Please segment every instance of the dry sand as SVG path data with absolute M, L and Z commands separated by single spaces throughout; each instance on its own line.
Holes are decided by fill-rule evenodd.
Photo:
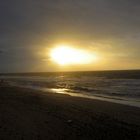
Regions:
M 14 87 L 0 87 L 0 140 L 91 140 L 89 139 L 96 140 L 121 140 L 119 139 L 127 140 L 140 140 L 140 108 L 132 107 L 113 103 L 95 100 L 87 99 L 65 95 L 50 93 L 45 93 L 32 90 Z

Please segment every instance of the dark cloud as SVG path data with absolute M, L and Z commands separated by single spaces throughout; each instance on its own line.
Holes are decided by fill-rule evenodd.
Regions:
M 79 1 L 67 0 L 68 1 L 61 0 L 57 1 L 57 0 L 52 1 L 50 0 L 45 1 L 43 0 L 38 1 L 36 0 L 29 0 L 19 1 L 13 0 L 15 1 L 10 1 L 2 2 L 1 9 L 1 16 L 2 18 L 1 23 L 1 27 L 3 32 L 10 37 L 14 35 L 15 36 L 19 35 L 24 37 L 27 35 L 28 37 L 33 34 L 46 33 L 50 33 L 54 34 L 58 32 L 66 35 L 73 31 L 71 34 L 75 34 L 84 33 L 88 34 L 90 36 L 95 34 L 99 36 L 106 36 L 110 36 L 114 35 L 116 37 L 117 35 L 124 36 L 125 33 L 133 32 L 133 34 L 140 31 L 138 29 L 140 22 L 139 18 L 140 14 L 140 4 L 137 0 L 132 1 L 126 0 L 120 1 L 122 0 L 92 0 L 94 1 L 88 0 L 84 1 L 84 0 Z

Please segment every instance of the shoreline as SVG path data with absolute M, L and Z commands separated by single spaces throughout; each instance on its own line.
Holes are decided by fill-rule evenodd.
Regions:
M 0 87 L 0 140 L 5 138 L 10 139 L 46 139 L 69 139 L 67 140 L 76 139 L 98 139 L 104 139 L 102 138 L 111 139 L 121 139 L 122 137 L 127 140 L 132 139 L 140 139 L 140 118 L 139 120 L 140 112 L 140 108 L 108 102 L 91 99 L 87 99 L 78 97 L 74 97 L 67 95 L 52 93 L 41 92 L 34 90 L 22 88 L 14 87 L 8 87 Z
M 108 96 L 97 96 L 99 95 L 95 96 L 97 95 L 84 94 L 78 93 L 66 92 L 62 89 L 48 88 L 33 87 L 31 86 L 20 86 L 18 85 L 14 87 L 16 87 L 25 88 L 38 91 L 39 92 L 41 92 L 48 93 L 46 92 L 58 94 L 69 95 L 74 97 L 78 97 L 83 98 L 96 100 L 109 102 L 113 103 L 122 104 L 120 105 L 125 105 L 129 106 L 136 107 L 140 108 L 140 101 L 135 100 L 133 99 L 125 98 L 121 98 L 117 97 L 115 98 Z
M 108 96 L 96 95 L 84 94 L 78 93 L 64 92 L 58 89 L 54 89 L 50 90 L 51 89 L 44 90 L 47 88 L 42 89 L 44 88 L 40 89 L 36 89 L 36 90 L 44 92 L 48 90 L 49 91 L 54 91 L 54 93 L 59 94 L 70 95 L 70 96 L 83 98 L 96 100 L 109 102 L 113 103 L 122 104 L 120 105 L 125 105 L 129 106 L 138 107 L 140 108 L 140 101 L 136 100 L 137 99 L 133 100 L 135 99 L 124 98 L 114 97 Z M 33 89 L 32 87 L 31 89 Z

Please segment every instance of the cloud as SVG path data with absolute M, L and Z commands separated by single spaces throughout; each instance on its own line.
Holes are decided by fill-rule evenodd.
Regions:
M 65 40 L 69 42 L 76 43 L 86 47 L 92 43 L 93 41 L 93 45 L 91 47 L 106 51 L 106 46 L 107 47 L 110 46 L 107 51 L 111 52 L 113 51 L 120 52 L 125 54 L 125 51 L 130 50 L 131 54 L 129 57 L 133 57 L 135 59 L 134 55 L 140 50 L 139 44 L 140 36 L 140 27 L 139 29 L 140 21 L 140 0 L 82 0 L 78 1 L 70 0 L 32 0 L 6 0 L 1 2 L 0 7 L 0 33 L 1 31 L 0 40 L 0 55 L 4 52 L 1 50 L 8 50 L 5 55 L 0 56 L 4 58 L 0 61 L 0 65 L 6 69 L 6 62 L 11 62 L 13 68 L 17 69 L 17 66 L 20 66 L 21 61 L 30 67 L 37 62 L 39 63 L 40 60 L 34 56 L 33 52 L 38 50 L 43 47 L 50 47 L 50 45 L 58 41 Z M 139 55 L 136 60 L 140 60 Z
M 4 52 L 0 50 L 0 54 Z

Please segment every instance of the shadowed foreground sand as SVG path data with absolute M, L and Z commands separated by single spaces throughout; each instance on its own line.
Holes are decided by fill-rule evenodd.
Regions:
M 131 140 L 140 139 L 140 108 L 133 107 L 95 100 L 73 97 L 66 95 L 39 92 L 27 89 L 12 87 L 0 87 L 0 140 L 75 140 L 88 140 L 92 139 L 97 140 L 102 140 L 106 139 L 111 140 L 117 140 L 121 139 L 126 140 Z

